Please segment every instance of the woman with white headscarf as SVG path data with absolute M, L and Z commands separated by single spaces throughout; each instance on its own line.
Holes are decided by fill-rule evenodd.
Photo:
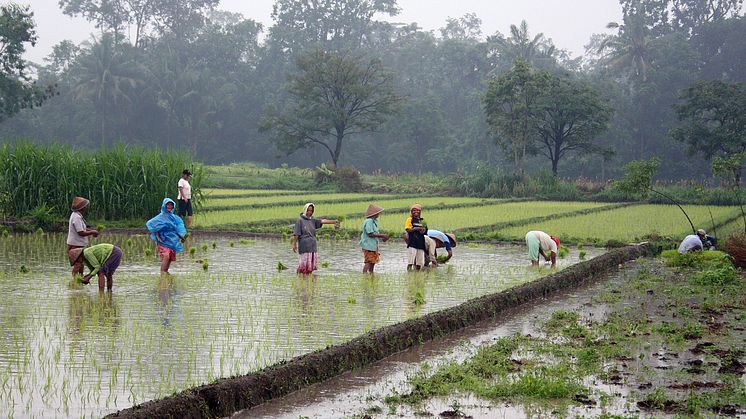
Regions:
M 297 273 L 304 274 L 310 274 L 317 270 L 318 261 L 317 254 L 317 250 L 316 229 L 320 228 L 325 224 L 332 224 L 339 225 L 339 221 L 327 219 L 317 219 L 313 217 L 315 207 L 313 203 L 307 203 L 294 227 L 291 242 L 293 252 L 299 253 L 299 264 L 297 269 Z

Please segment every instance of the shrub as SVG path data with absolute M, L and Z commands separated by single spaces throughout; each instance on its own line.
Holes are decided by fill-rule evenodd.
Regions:
M 363 185 L 360 173 L 358 170 L 352 167 L 342 167 L 335 170 L 335 179 L 341 192 L 358 192 L 363 190 Z
M 34 227 L 47 231 L 53 226 L 55 219 L 52 209 L 47 207 L 43 202 L 42 204 L 35 207 L 30 213 L 30 217 Z

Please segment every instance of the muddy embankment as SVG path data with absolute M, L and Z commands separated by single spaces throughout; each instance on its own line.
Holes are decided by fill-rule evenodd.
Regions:
M 147 402 L 107 416 L 119 418 L 202 418 L 228 416 L 240 410 L 246 409 L 285 395 L 311 384 L 320 382 L 349 370 L 361 367 L 418 344 L 460 329 L 497 315 L 503 311 L 594 280 L 610 269 L 626 261 L 651 254 L 650 246 L 643 244 L 620 248 L 541 279 L 501 292 L 471 300 L 460 305 L 373 331 L 348 342 L 300 356 L 247 375 L 219 380 L 218 382 L 193 388 L 163 399 Z

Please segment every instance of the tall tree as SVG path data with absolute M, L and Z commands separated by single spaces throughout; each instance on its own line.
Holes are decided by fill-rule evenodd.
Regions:
M 25 44 L 35 45 L 37 37 L 34 26 L 33 15 L 28 6 L 21 6 L 13 4 L 0 6 L 0 121 L 20 111 L 21 109 L 40 105 L 54 90 L 50 87 L 43 89 L 35 85 L 26 74 L 26 63 L 22 57 L 25 50 Z
M 131 95 L 132 89 L 142 82 L 142 68 L 115 45 L 113 36 L 107 33 L 90 45 L 86 53 L 80 55 L 76 68 L 79 78 L 73 89 L 74 98 L 89 100 L 94 106 L 98 119 L 100 129 L 99 138 L 103 146 L 113 136 L 108 131 L 108 122 L 116 112 L 114 106 L 129 104 L 133 102 Z
M 551 161 L 553 175 L 557 175 L 559 161 L 569 153 L 609 155 L 610 151 L 599 146 L 596 142 L 598 136 L 607 129 L 613 111 L 607 103 L 601 98 L 600 94 L 585 83 L 556 77 L 552 77 L 548 89 L 544 91 L 540 106 L 540 116 L 538 131 L 540 144 L 539 151 Z
M 716 80 L 700 82 L 683 92 L 680 98 L 683 103 L 674 106 L 679 119 L 684 125 L 671 130 L 671 134 L 675 139 L 687 143 L 691 152 L 700 153 L 707 159 L 719 156 L 724 157 L 735 155 L 743 156 L 746 151 L 746 85 L 739 83 L 728 83 Z M 742 164 L 732 166 L 733 176 L 736 182 L 740 184 Z
M 272 18 L 275 22 L 269 33 L 271 45 L 284 52 L 291 54 L 301 53 L 305 50 L 318 49 L 329 52 L 333 51 L 354 50 L 364 45 L 376 24 L 372 17 L 379 13 L 393 16 L 400 12 L 395 0 L 320 0 L 316 1 L 298 0 L 277 0 L 273 7 Z
M 287 89 L 291 101 L 282 113 L 270 109 L 261 127 L 262 131 L 272 131 L 278 149 L 289 154 L 306 147 L 318 146 L 328 150 L 332 163 L 336 166 L 339 160 L 343 143 L 347 136 L 377 130 L 394 111 L 401 99 L 393 90 L 392 77 L 381 65 L 378 60 L 352 56 L 348 53 L 333 53 L 318 51 L 297 59 L 298 73 L 291 75 Z
M 515 165 L 519 171 L 523 171 L 523 162 L 528 153 L 533 151 L 534 142 L 538 133 L 539 120 L 541 116 L 540 103 L 543 93 L 547 88 L 551 76 L 544 70 L 533 70 L 526 61 L 518 59 L 511 70 L 495 79 L 490 80 L 484 99 L 484 104 L 487 121 L 495 136 L 496 142 L 504 149 L 512 154 Z

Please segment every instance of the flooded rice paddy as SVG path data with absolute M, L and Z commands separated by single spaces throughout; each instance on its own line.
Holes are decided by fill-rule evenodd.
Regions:
M 319 242 L 320 268 L 316 276 L 304 279 L 296 276 L 297 255 L 291 252 L 289 242 L 282 240 L 198 237 L 187 243 L 187 249 L 171 267 L 171 276 L 161 276 L 153 244 L 146 236 L 104 235 L 96 242 L 111 242 L 123 248 L 124 259 L 114 278 L 114 292 L 100 294 L 94 284 L 83 286 L 70 279 L 63 235 L 35 234 L 0 238 L 0 411 L 10 417 L 95 417 L 223 377 L 245 374 L 285 359 L 342 342 L 376 328 L 412 318 L 529 281 L 551 271 L 529 268 L 524 246 L 461 245 L 454 250 L 454 259 L 444 266 L 417 273 L 407 273 L 404 244 L 395 241 L 382 245 L 382 261 L 374 278 L 361 275 L 362 256 L 356 242 L 325 240 Z M 573 249 L 567 258 L 559 260 L 560 269 L 578 262 L 578 251 Z M 586 247 L 587 259 L 604 251 Z M 289 268 L 278 272 L 278 261 Z

